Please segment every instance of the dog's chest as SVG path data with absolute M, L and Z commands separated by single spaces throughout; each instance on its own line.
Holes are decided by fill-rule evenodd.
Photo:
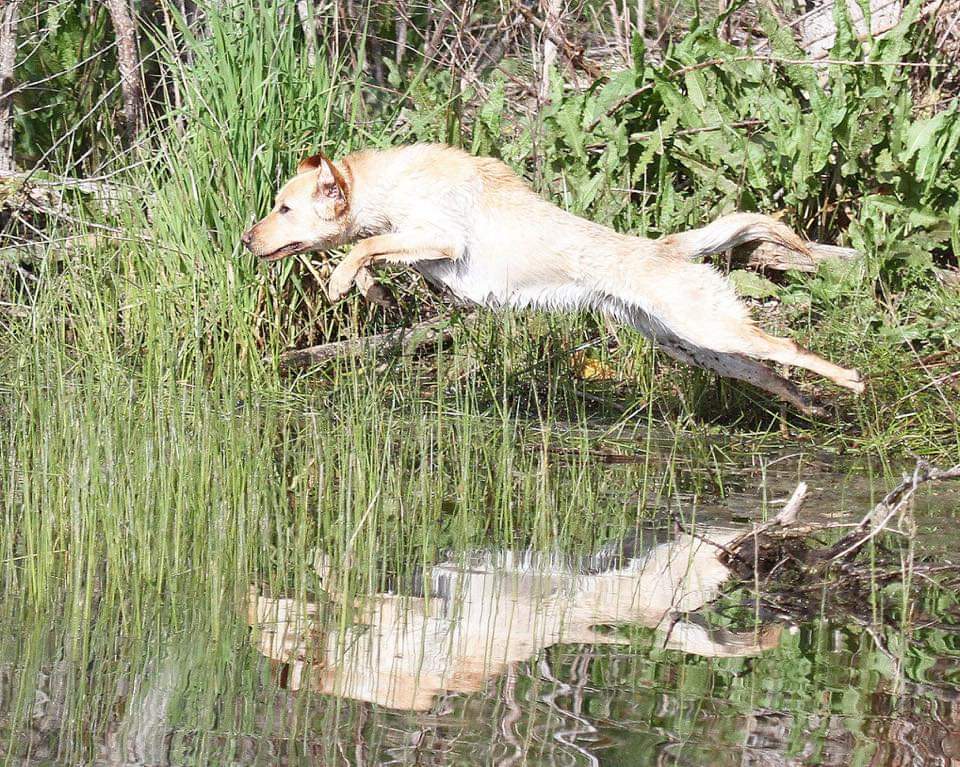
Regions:
M 493 308 L 506 307 L 520 308 L 577 309 L 594 303 L 594 294 L 575 282 L 565 280 L 551 270 L 523 268 L 524 264 L 512 264 L 502 260 L 479 260 L 468 255 L 457 261 L 420 261 L 414 266 L 428 280 L 444 286 L 458 298 L 479 305 Z
M 444 286 L 460 299 L 476 304 L 488 306 L 498 306 L 507 303 L 509 292 L 509 274 L 506 268 L 496 264 L 480 264 L 469 252 L 456 261 L 418 261 L 414 266 L 428 280 Z

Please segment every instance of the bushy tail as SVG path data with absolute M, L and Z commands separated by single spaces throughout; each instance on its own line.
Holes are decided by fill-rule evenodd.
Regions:
M 792 230 L 769 216 L 755 213 L 735 213 L 723 217 L 704 227 L 663 237 L 658 242 L 664 245 L 668 254 L 682 259 L 698 259 L 752 241 L 763 241 L 772 242 L 804 254 L 810 254 L 807 245 Z

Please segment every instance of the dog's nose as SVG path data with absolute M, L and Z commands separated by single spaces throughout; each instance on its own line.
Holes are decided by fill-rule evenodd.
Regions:
M 252 229 L 249 229 L 242 234 L 241 239 L 241 243 L 249 249 L 251 246 L 253 236 L 252 233 Z

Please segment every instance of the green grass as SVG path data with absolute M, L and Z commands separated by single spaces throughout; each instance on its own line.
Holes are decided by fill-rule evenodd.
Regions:
M 0 625 L 0 737 L 41 759 L 86 762 L 118 719 L 132 738 L 138 704 L 169 679 L 173 751 L 197 763 L 222 763 L 252 747 L 263 755 L 280 742 L 299 755 L 318 739 L 327 760 L 363 733 L 373 750 L 390 746 L 388 727 L 414 727 L 401 716 L 278 690 L 248 642 L 243 606 L 249 584 L 307 599 L 320 588 L 312 564 L 318 550 L 330 556 L 349 594 L 381 590 L 451 551 L 505 547 L 585 553 L 675 509 L 688 519 L 724 504 L 753 519 L 767 514 L 771 500 L 825 463 L 838 466 L 829 512 L 861 511 L 844 496 L 843 473 L 867 469 L 878 488 L 907 452 L 953 462 L 960 453 L 956 398 L 958 294 L 924 281 L 933 262 L 896 272 L 890 254 L 873 242 L 866 264 L 852 274 L 790 279 L 778 287 L 778 321 L 814 350 L 863 369 L 872 385 L 861 400 L 823 388 L 836 410 L 825 420 L 809 421 L 744 387 L 671 363 L 627 330 L 612 344 L 599 317 L 490 314 L 460 328 L 449 345 L 410 357 L 340 361 L 299 375 L 281 376 L 277 356 L 286 348 L 374 331 L 438 309 L 436 300 L 400 272 L 386 278 L 405 294 L 402 314 L 386 314 L 355 299 L 330 308 L 316 289 L 326 273 L 321 259 L 261 268 L 239 248 L 238 233 L 263 210 L 300 155 L 321 147 L 338 152 L 418 138 L 396 124 L 401 107 L 367 108 L 357 72 L 305 65 L 292 30 L 250 1 L 239 14 L 210 10 L 211 40 L 195 42 L 195 68 L 180 70 L 183 110 L 162 116 L 136 167 L 118 176 L 134 192 L 113 214 L 83 208 L 83 223 L 50 228 L 51 237 L 83 231 L 95 235 L 66 258 L 41 262 L 29 316 L 3 324 L 0 351 Z M 634 722 L 644 749 L 653 749 L 659 727 L 707 738 L 691 707 L 744 718 L 756 707 L 782 705 L 803 715 L 821 712 L 819 690 L 835 691 L 830 711 L 866 716 L 872 699 L 887 700 L 888 660 L 858 628 L 844 627 L 841 654 L 810 627 L 761 661 L 706 662 L 659 651 L 642 631 L 626 656 L 601 651 L 593 668 L 599 718 Z M 622 180 L 617 165 L 572 158 L 558 176 L 603 172 L 597 204 L 573 198 L 545 171 L 542 191 L 560 203 L 633 232 L 680 223 L 711 194 L 704 182 L 683 202 L 663 164 L 658 182 L 641 174 L 634 149 L 622 159 L 631 183 L 650 184 L 651 195 L 626 212 L 609 207 Z M 506 156 L 522 172 L 539 162 L 549 171 L 567 154 L 561 116 L 545 117 L 540 158 L 517 137 Z M 43 733 L 32 717 L 39 675 L 60 686 L 64 708 Z M 952 636 L 932 630 L 920 637 L 911 682 L 924 682 L 928 659 L 956 654 Z M 399 85 L 414 107 L 449 84 L 423 69 Z M 460 702 L 478 728 L 504 713 L 498 694 Z M 580 348 L 613 374 L 609 380 L 580 380 L 570 355 Z M 532 725 L 549 716 L 528 698 L 522 713 Z M 784 455 L 800 454 L 778 480 L 770 466 Z M 565 674 L 574 666 L 571 649 L 551 655 Z M 659 713 L 651 690 L 663 692 L 677 707 Z M 741 733 L 736 718 L 722 739 L 728 749 Z M 494 135 L 489 114 L 476 122 L 478 135 Z M 863 754 L 871 750 L 868 734 L 854 727 Z M 453 113 L 442 129 L 470 122 Z

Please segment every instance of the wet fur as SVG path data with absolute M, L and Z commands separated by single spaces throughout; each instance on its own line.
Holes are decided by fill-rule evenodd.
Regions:
M 327 294 L 336 301 L 356 283 L 371 298 L 377 287 L 368 269 L 375 263 L 406 263 L 463 300 L 489 307 L 537 308 L 556 311 L 595 309 L 637 329 L 674 358 L 759 387 L 805 411 L 811 406 L 797 388 L 761 360 L 803 367 L 858 393 L 864 388 L 858 372 L 834 364 L 797 346 L 793 341 L 769 335 L 755 325 L 726 278 L 709 265 L 694 260 L 752 240 L 770 240 L 804 252 L 806 246 L 785 226 L 766 216 L 745 212 L 726 216 L 705 227 L 653 240 L 625 235 L 573 215 L 537 196 L 503 163 L 439 145 L 418 145 L 349 155 L 334 163 L 319 155 L 304 161 L 297 176 L 280 191 L 274 211 L 244 235 L 244 241 L 254 254 L 269 258 L 286 250 L 323 250 L 350 242 L 356 243 L 331 276 Z

